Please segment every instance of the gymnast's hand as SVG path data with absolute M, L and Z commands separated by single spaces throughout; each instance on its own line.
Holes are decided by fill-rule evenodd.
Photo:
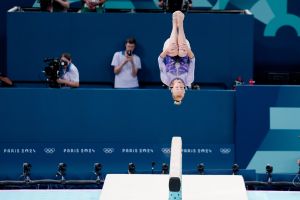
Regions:
M 68 81 L 60 78 L 58 80 L 57 78 L 57 83 L 62 84 L 67 84 Z

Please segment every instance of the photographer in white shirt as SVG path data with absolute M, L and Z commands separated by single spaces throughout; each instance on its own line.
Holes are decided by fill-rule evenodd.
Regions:
M 70 54 L 68 53 L 63 53 L 61 56 L 60 61 L 62 69 L 61 69 L 60 73 L 60 77 L 61 78 L 57 79 L 57 83 L 61 84 L 63 86 L 68 87 L 72 87 L 74 88 L 79 87 L 79 73 L 77 67 L 72 63 L 72 59 Z

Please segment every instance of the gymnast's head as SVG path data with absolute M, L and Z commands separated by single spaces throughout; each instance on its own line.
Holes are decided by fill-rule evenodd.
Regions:
M 176 80 L 173 80 L 170 86 L 170 88 L 174 102 L 175 105 L 181 105 L 183 99 L 185 94 L 185 88 L 186 88 L 184 83 L 183 81 L 179 79 L 174 79 Z

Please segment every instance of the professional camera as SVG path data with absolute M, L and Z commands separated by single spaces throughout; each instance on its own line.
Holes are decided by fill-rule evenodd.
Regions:
M 56 58 L 48 58 L 44 59 L 44 62 L 48 64 L 47 65 L 44 69 L 44 71 L 43 71 L 47 79 L 47 81 L 49 85 L 49 87 L 53 87 L 57 88 L 60 87 L 60 84 L 57 83 L 57 79 L 60 78 L 61 74 L 61 69 L 62 71 L 63 67 L 67 65 L 67 63 Z

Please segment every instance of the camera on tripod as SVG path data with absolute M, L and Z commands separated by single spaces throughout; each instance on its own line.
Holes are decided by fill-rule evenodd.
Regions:
M 49 84 L 49 87 L 53 87 L 56 88 L 60 87 L 60 84 L 57 83 L 57 79 L 60 78 L 62 69 L 68 64 L 66 62 L 61 60 L 57 58 L 47 58 L 43 60 L 45 61 L 43 62 L 47 63 L 47 65 L 44 69 L 43 73 L 45 74 L 47 83 Z

